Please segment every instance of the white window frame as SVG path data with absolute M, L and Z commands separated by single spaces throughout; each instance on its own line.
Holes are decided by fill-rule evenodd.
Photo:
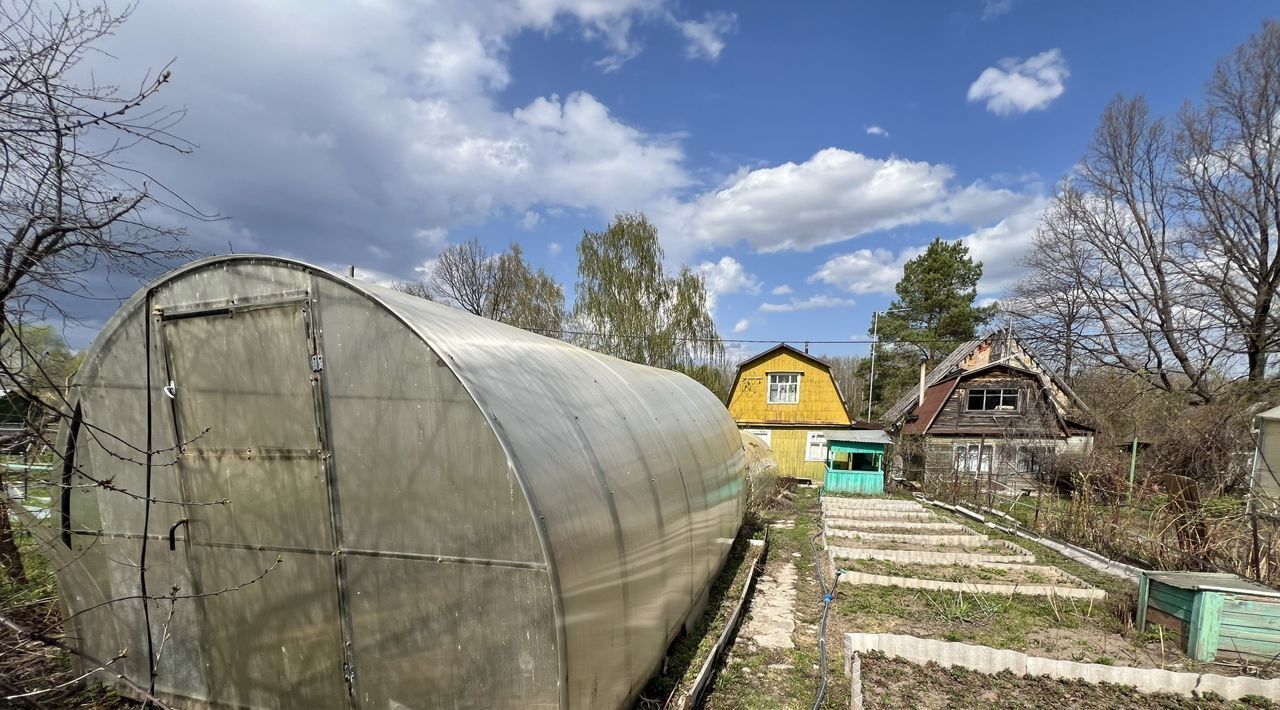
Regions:
M 767 404 L 798 404 L 800 400 L 801 372 L 768 372 L 766 379 L 766 390 Z M 779 397 L 775 397 L 775 391 L 781 394 L 783 385 L 793 388 L 792 398 L 786 399 Z M 778 382 L 779 388 L 775 389 L 775 378 L 779 378 Z M 780 378 L 791 378 L 784 382 Z
M 958 473 L 967 473 L 976 478 L 991 473 L 994 460 L 994 446 L 990 444 L 981 445 L 975 444 L 953 444 L 953 466 Z
M 772 430 L 766 429 L 743 429 L 742 431 L 746 433 L 751 434 L 759 438 L 768 446 L 772 449 L 771 438 Z
M 828 457 L 828 448 L 824 433 L 821 431 L 808 431 L 807 435 L 805 455 L 805 460 L 811 462 L 826 462 Z M 817 452 L 815 455 L 815 445 Z

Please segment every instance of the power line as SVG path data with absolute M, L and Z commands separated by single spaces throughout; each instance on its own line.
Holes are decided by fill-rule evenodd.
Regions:
M 684 342 L 709 342 L 755 344 L 801 343 L 813 345 L 842 345 L 875 344 L 876 340 L 870 338 L 837 340 L 813 338 L 761 339 L 680 336 L 657 334 L 624 334 L 593 331 L 527 328 L 529 331 L 545 335 L 595 337 L 625 339 L 655 339 Z M 1075 339 L 1086 339 L 1174 334 L 1179 333 L 1203 333 L 1219 330 L 1225 334 L 1245 336 L 1253 333 L 1223 328 L 1184 327 L 1167 329 L 1137 330 L 1090 333 L 1067 333 L 1063 336 Z M 906 344 L 918 345 L 967 343 L 978 338 L 944 338 L 888 340 L 882 338 L 879 342 L 883 345 Z M 1024 333 L 1017 334 L 1020 339 L 1036 341 L 1055 340 L 1061 339 Z

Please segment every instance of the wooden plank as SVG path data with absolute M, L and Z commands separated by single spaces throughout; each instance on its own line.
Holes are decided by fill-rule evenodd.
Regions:
M 1202 661 L 1212 661 L 1216 657 L 1221 629 L 1221 612 L 1225 594 L 1220 592 L 1201 592 L 1196 595 L 1188 630 L 1188 639 L 1187 654 L 1195 659 Z
M 1189 619 L 1194 603 L 1194 595 L 1184 590 L 1172 589 L 1164 586 L 1153 580 L 1149 586 L 1148 595 L 1148 605 L 1161 609 L 1185 619 Z
M 1221 616 L 1223 625 L 1239 626 L 1243 628 L 1266 629 L 1274 631 L 1280 634 L 1280 618 L 1271 616 L 1230 611 L 1224 608 Z
M 1149 608 L 1147 614 L 1147 625 L 1157 625 L 1165 628 L 1167 634 L 1172 634 L 1178 648 L 1185 649 L 1186 643 L 1186 622 L 1178 619 L 1153 608 Z
M 1267 601 L 1259 601 L 1235 597 L 1224 602 L 1224 612 L 1229 611 L 1240 613 L 1280 617 L 1280 603 Z
M 1272 643 L 1280 647 L 1280 632 L 1269 629 L 1260 629 L 1235 625 L 1222 624 L 1220 631 L 1220 636 L 1261 642 Z
M 1146 621 L 1148 601 L 1149 580 L 1145 573 L 1140 576 L 1137 606 L 1137 617 L 1136 624 L 1138 631 L 1142 632 L 1146 630 Z
M 1190 620 L 1192 609 L 1191 605 L 1182 606 L 1175 602 L 1173 604 L 1168 600 L 1149 593 L 1148 600 L 1148 607 L 1161 610 L 1184 621 Z

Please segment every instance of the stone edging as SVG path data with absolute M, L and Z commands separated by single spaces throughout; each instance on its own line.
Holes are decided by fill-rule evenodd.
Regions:
M 1016 594 L 1099 600 L 1105 598 L 1106 594 L 1104 590 L 1091 587 L 1072 587 L 1048 584 L 1007 584 L 960 582 L 923 579 L 844 571 L 839 578 L 842 583 L 865 584 L 880 586 L 892 586 L 910 589 L 936 590 L 1005 595 Z
M 1029 552 L 1011 543 L 1000 540 L 1001 544 L 1015 553 L 1013 554 L 998 554 L 904 550 L 892 550 L 852 548 L 827 545 L 832 559 L 863 559 L 930 564 L 970 564 L 993 563 L 1035 563 L 1035 557 Z
M 957 666 L 992 675 L 1007 670 L 1017 675 L 1047 676 L 1064 679 L 1077 679 L 1092 683 L 1104 682 L 1133 687 L 1142 692 L 1161 692 L 1188 695 L 1213 692 L 1231 701 L 1250 695 L 1280 700 L 1280 679 L 1267 680 L 1245 676 L 1228 676 L 1179 672 L 1165 670 L 1092 664 L 1032 656 L 1016 651 L 894 634 L 847 633 L 844 640 L 845 674 L 849 673 L 853 654 L 876 650 L 921 665 L 933 661 L 944 667 Z
M 836 537 L 856 537 L 865 539 L 872 542 L 879 541 L 927 545 L 953 545 L 979 547 L 990 543 L 990 538 L 986 535 L 973 533 L 969 534 L 929 534 L 868 532 L 864 531 L 842 529 L 836 531 Z
M 927 522 L 905 521 L 840 518 L 825 516 L 828 527 L 841 527 L 845 529 L 863 528 L 873 532 L 881 528 L 901 528 L 914 531 L 918 530 L 923 534 L 930 534 L 932 530 L 941 535 L 941 531 L 952 531 L 967 532 L 972 529 L 959 523 L 939 521 L 935 522 Z
M 821 504 L 824 509 L 829 507 L 843 509 L 905 511 L 921 511 L 925 510 L 922 504 L 916 501 L 896 500 L 880 500 L 849 498 L 838 498 L 824 497 Z
M 863 520 L 870 520 L 889 521 L 893 520 L 904 521 L 934 521 L 943 520 L 930 511 L 897 511 L 875 510 L 837 509 L 823 511 L 824 518 L 854 521 Z

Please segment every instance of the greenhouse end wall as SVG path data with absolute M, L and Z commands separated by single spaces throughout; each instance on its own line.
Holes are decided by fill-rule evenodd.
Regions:
M 72 391 L 79 416 L 64 429 L 64 508 L 41 538 L 54 555 L 70 629 L 88 653 L 110 659 L 122 648 L 152 650 L 122 658 L 118 670 L 144 686 L 153 672 L 157 694 L 195 705 L 266 707 L 621 707 L 632 701 L 724 562 L 742 519 L 744 453 L 733 422 L 715 396 L 683 375 L 631 364 L 297 262 L 267 257 L 233 256 L 201 261 L 160 278 L 122 307 L 90 349 Z M 140 599 L 143 576 L 135 564 L 146 542 L 147 603 Z M 144 463 L 149 431 L 153 464 Z

